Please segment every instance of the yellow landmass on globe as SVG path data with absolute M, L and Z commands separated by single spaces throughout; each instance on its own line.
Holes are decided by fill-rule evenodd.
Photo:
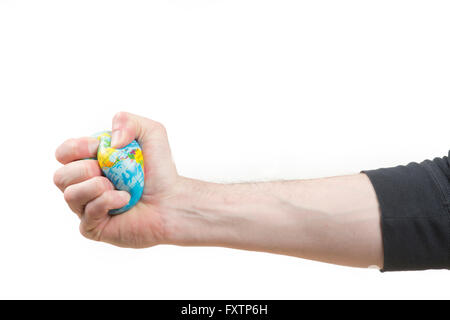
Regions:
M 99 156 L 97 156 L 100 167 L 111 167 L 115 164 L 114 163 L 109 160 L 111 155 L 117 150 L 115 149 L 110 147 L 102 150 L 102 152 L 97 155 Z
M 135 156 L 135 161 L 141 165 L 142 167 L 144 166 L 143 159 L 142 151 L 140 149 L 136 149 L 135 151 L 134 158 Z

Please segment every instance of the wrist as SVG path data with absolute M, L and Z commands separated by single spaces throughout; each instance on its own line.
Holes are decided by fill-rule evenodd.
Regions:
M 164 214 L 166 235 L 165 243 L 178 245 L 207 246 L 217 246 L 262 251 L 277 251 L 270 239 L 279 238 L 285 229 L 286 225 L 290 223 L 291 217 L 287 212 L 280 212 L 280 199 L 275 196 L 272 189 L 273 185 L 269 183 L 225 184 L 211 183 L 182 177 L 177 185 L 175 195 L 166 201 Z
M 227 241 L 224 233 L 230 233 L 237 217 L 230 215 L 224 207 L 224 190 L 227 186 L 203 181 L 180 177 L 173 194 L 162 202 L 163 213 L 164 217 L 165 235 L 164 243 L 178 245 L 207 246 L 221 246 L 225 245 Z

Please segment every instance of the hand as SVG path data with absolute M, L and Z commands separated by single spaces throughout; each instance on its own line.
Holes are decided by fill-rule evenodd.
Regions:
M 130 197 L 127 192 L 115 190 L 111 182 L 101 174 L 101 170 L 96 160 L 81 160 L 96 156 L 98 142 L 96 138 L 87 137 L 76 139 L 69 139 L 56 149 L 55 157 L 64 166 L 56 171 L 54 175 L 54 182 L 60 190 L 64 192 L 64 197 L 69 206 L 80 218 L 80 233 L 89 239 L 107 242 L 118 246 L 139 248 L 151 246 L 166 241 L 166 223 L 162 208 L 162 201 L 173 197 L 182 179 L 177 173 L 172 157 L 165 128 L 160 123 L 128 113 L 120 112 L 113 117 L 112 130 L 112 146 L 116 148 L 124 147 L 134 139 L 138 141 L 143 151 L 145 183 L 142 199 L 131 209 L 125 213 L 114 216 L 108 215 L 108 210 L 119 208 L 127 204 Z

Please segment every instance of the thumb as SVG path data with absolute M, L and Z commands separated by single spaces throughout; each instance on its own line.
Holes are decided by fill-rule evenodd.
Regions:
M 142 144 L 148 141 L 148 137 L 151 133 L 155 131 L 159 131 L 159 128 L 163 128 L 163 126 L 157 122 L 152 120 L 129 113 L 125 112 L 118 112 L 113 118 L 112 124 L 111 145 L 114 148 L 120 148 L 124 147 L 130 143 L 135 139 Z
M 122 148 L 136 139 L 141 147 L 143 153 L 144 163 L 144 176 L 149 180 L 151 175 L 152 184 L 146 184 L 147 191 L 156 193 L 163 190 L 174 183 L 177 173 L 172 157 L 167 134 L 165 127 L 158 122 L 126 112 L 119 112 L 113 117 L 111 145 L 114 148 Z

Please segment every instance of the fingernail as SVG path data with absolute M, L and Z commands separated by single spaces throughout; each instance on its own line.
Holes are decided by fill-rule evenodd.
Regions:
M 89 140 L 88 145 L 88 149 L 90 154 L 92 155 L 96 155 L 97 153 L 99 142 L 96 138 L 95 140 L 91 139 L 93 140 Z
M 115 147 L 120 144 L 121 135 L 121 131 L 120 130 L 116 130 L 112 132 L 111 139 L 111 146 L 114 147 Z

